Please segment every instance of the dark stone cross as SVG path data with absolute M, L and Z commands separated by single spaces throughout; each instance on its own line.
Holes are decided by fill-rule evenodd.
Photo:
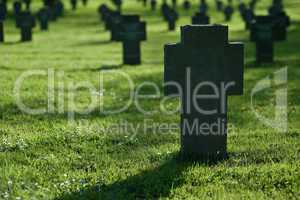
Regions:
M 177 0 L 172 0 L 172 5 L 173 9 L 175 9 L 177 5 Z
M 23 2 L 24 2 L 26 6 L 26 10 L 29 11 L 30 11 L 31 0 L 23 0 Z
M 61 0 L 57 0 L 54 5 L 54 13 L 56 18 L 61 17 L 63 16 L 64 12 L 64 5 L 62 1 Z
M 217 11 L 221 12 L 223 9 L 223 2 L 220 0 L 216 0 L 216 7 Z
M 287 29 L 290 25 L 290 19 L 284 11 L 280 12 L 275 15 L 273 15 L 274 21 L 274 25 L 273 32 L 274 30 L 273 37 L 278 41 L 285 41 L 287 38 Z
M 257 3 L 257 0 L 251 0 L 249 4 L 249 6 L 251 10 L 255 10 L 255 7 Z
M 122 2 L 122 0 L 112 0 L 115 5 L 116 6 L 118 11 L 121 12 Z
M 0 0 L 0 43 L 4 42 L 4 23 L 6 16 L 6 10 L 7 12 L 6 7 L 5 2 L 4 2 Z
M 157 2 L 156 0 L 151 0 L 150 5 L 151 3 L 151 10 L 154 10 L 152 11 L 156 10 Z
M 234 10 L 231 4 L 229 4 L 225 7 L 224 12 L 225 18 L 225 22 L 226 20 L 227 22 L 231 20 L 233 12 L 234 12 Z
M 290 24 L 290 21 L 288 16 L 283 12 L 282 15 L 272 16 L 256 16 L 255 19 L 251 25 L 251 33 L 250 38 L 251 36 L 250 40 L 256 43 L 256 62 L 260 63 L 267 62 L 273 62 L 274 58 L 274 42 L 277 41 L 282 41 L 286 40 L 287 34 L 287 28 Z
M 204 159 L 223 159 L 227 157 L 227 97 L 230 95 L 243 95 L 243 77 L 244 47 L 242 43 L 228 43 L 228 27 L 219 25 L 189 25 L 181 27 L 181 43 L 165 45 L 164 52 L 164 60 L 165 66 L 164 68 L 165 94 L 172 97 L 179 96 L 181 100 L 181 152 L 188 157 Z
M 273 17 L 269 16 L 256 16 L 255 19 L 255 23 L 254 21 L 251 25 L 251 33 L 250 37 L 251 41 L 255 42 L 256 44 L 256 62 L 260 63 L 265 62 L 273 62 L 274 53 L 273 40 L 273 25 L 274 21 Z
M 244 13 L 247 7 L 245 3 L 241 1 L 238 6 L 238 9 L 241 16 L 243 17 L 243 13 Z
M 118 11 L 114 11 L 109 21 L 109 26 L 108 24 L 109 29 L 111 32 L 111 41 L 117 41 L 119 28 L 121 26 L 123 19 L 122 15 Z
M 255 17 L 254 11 L 249 8 L 245 8 L 245 10 L 243 10 L 243 13 L 241 13 L 243 20 L 245 23 L 245 29 L 247 30 L 249 29 L 252 22 Z
M 49 8 L 45 7 L 44 7 L 40 9 L 37 14 L 37 18 L 39 21 L 40 25 L 40 29 L 43 31 L 48 30 L 49 21 L 50 13 L 50 12 Z
M 72 10 L 76 10 L 77 8 L 77 0 L 70 0 L 71 6 L 72 6 Z
M 201 0 L 199 9 L 200 13 L 207 13 L 208 9 L 208 4 L 207 6 L 206 0 Z
M 86 6 L 87 6 L 88 0 L 82 0 L 83 5 Z
M 119 27 L 117 40 L 122 42 L 123 44 L 123 62 L 124 64 L 133 65 L 137 65 L 141 63 L 141 53 L 140 42 L 146 40 L 146 24 L 145 22 L 141 22 L 138 15 L 123 15 L 123 21 L 122 23 Z
M 23 42 L 27 41 L 31 41 L 32 39 L 32 28 L 34 28 L 36 24 L 35 21 L 35 17 L 31 15 L 31 13 L 27 11 L 24 11 L 19 14 L 16 20 L 17 20 L 17 27 L 21 29 L 21 41 Z
M 184 10 L 189 10 L 191 6 L 190 1 L 188 0 L 184 0 L 183 5 Z
M 210 23 L 210 19 L 209 16 L 208 16 L 204 13 L 197 12 L 192 18 L 192 24 L 197 25 L 203 25 L 208 24 Z
M 52 7 L 53 6 L 55 1 L 53 0 L 43 0 L 44 6 Z
M 104 19 L 106 29 L 110 31 L 111 33 L 111 41 L 115 41 L 115 37 L 114 33 L 116 25 L 119 24 L 122 18 L 121 13 L 118 11 L 108 10 L 108 12 L 104 13 L 103 19 Z
M 143 0 L 143 6 L 146 7 L 147 5 L 147 0 Z
M 22 3 L 19 1 L 14 1 L 13 6 L 14 14 L 16 18 L 20 13 L 22 9 Z
M 278 15 L 276 14 L 280 13 L 284 11 L 284 9 L 283 5 L 282 0 L 273 0 L 272 6 L 268 9 L 269 15 Z
M 168 23 L 168 29 L 171 31 L 175 30 L 176 26 L 176 22 L 178 19 L 178 12 L 177 14 L 176 10 L 172 9 L 168 9 L 168 11 L 166 13 L 166 20 Z
M 98 12 L 100 16 L 102 21 L 106 23 L 107 18 L 110 12 L 110 10 L 107 6 L 106 4 L 101 4 L 98 8 Z M 107 28 L 106 25 L 105 27 Z
M 7 12 L 7 0 L 0 0 L 0 4 L 3 4 L 5 12 L 6 14 Z
M 167 15 L 170 9 L 171 9 L 168 4 L 167 4 L 165 0 L 163 0 L 163 3 L 161 5 L 161 10 L 164 20 L 167 20 Z

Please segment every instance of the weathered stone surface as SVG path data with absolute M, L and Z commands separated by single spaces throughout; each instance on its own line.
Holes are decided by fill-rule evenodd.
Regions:
M 165 94 L 172 96 L 179 96 L 182 102 L 181 115 L 181 150 L 184 155 L 206 159 L 223 159 L 227 157 L 227 153 L 226 149 L 227 143 L 227 97 L 230 95 L 239 95 L 243 94 L 243 64 L 244 60 L 243 49 L 243 44 L 239 43 L 228 43 L 228 30 L 227 26 L 215 25 L 190 25 L 181 27 L 181 42 L 176 44 L 170 44 L 165 46 L 165 66 L 164 77 L 165 83 L 173 83 L 165 88 Z M 219 130 L 209 129 L 202 130 L 202 126 L 214 127 L 216 125 L 220 125 Z M 217 93 L 219 91 L 219 96 L 209 96 Z M 208 113 L 209 110 L 215 110 L 215 112 Z

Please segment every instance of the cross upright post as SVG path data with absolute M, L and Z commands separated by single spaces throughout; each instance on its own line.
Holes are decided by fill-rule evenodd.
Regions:
M 17 20 L 17 27 L 21 29 L 21 40 L 22 42 L 31 41 L 32 39 L 32 29 L 36 26 L 35 17 L 31 15 L 31 13 L 27 11 L 26 11 L 19 13 Z
M 171 31 L 175 30 L 176 26 L 176 22 L 178 19 L 178 13 L 173 9 L 171 8 L 167 10 L 166 15 L 165 17 L 168 23 L 168 29 Z
M 183 5 L 184 10 L 189 10 L 191 6 L 190 1 L 188 0 L 184 0 Z
M 234 10 L 231 4 L 229 3 L 224 9 L 225 21 L 227 21 L 227 22 L 231 20 L 233 12 L 234 12 Z
M 123 45 L 123 62 L 124 64 L 133 65 L 137 65 L 141 63 L 141 49 L 140 45 L 141 41 L 147 40 L 146 39 L 146 23 L 141 21 L 138 15 L 123 15 L 122 18 L 122 22 L 119 27 L 119 29 L 117 32 L 117 41 L 121 41 Z
M 19 1 L 14 1 L 13 6 L 14 14 L 16 18 L 21 12 L 22 10 L 22 3 Z
M 150 5 L 151 3 L 151 9 L 152 11 L 156 10 L 157 1 L 155 0 L 151 0 Z
M 72 10 L 76 10 L 77 8 L 77 0 L 70 0 L 71 6 L 72 6 Z
M 42 8 L 38 11 L 37 16 L 38 19 L 40 24 L 40 28 L 43 32 L 44 31 L 48 30 L 49 22 L 50 12 L 49 8 L 43 7 L 45 8 Z
M 172 96 L 179 96 L 181 100 L 181 151 L 184 156 L 202 159 L 214 159 L 218 160 L 227 158 L 227 97 L 230 95 L 243 95 L 243 67 L 244 57 L 243 52 L 244 48 L 242 43 L 228 43 L 228 27 L 219 25 L 189 25 L 181 27 L 181 41 L 178 43 L 165 45 L 164 54 L 165 69 L 164 74 L 165 87 L 164 89 L 165 95 Z
M 223 2 L 220 0 L 216 0 L 216 7 L 217 11 L 221 12 L 223 9 Z

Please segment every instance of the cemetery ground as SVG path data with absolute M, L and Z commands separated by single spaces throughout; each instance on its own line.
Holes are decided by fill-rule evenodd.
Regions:
M 77 107 L 85 108 L 91 101 L 90 92 L 84 88 L 71 88 L 80 82 L 87 81 L 98 89 L 98 93 L 92 95 L 105 96 L 105 109 L 116 109 L 126 104 L 129 98 L 128 91 L 129 85 L 127 79 L 115 72 L 124 72 L 132 78 L 136 87 L 145 81 L 152 82 L 160 86 L 160 97 L 140 101 L 141 106 L 148 111 L 159 110 L 159 104 L 163 96 L 163 44 L 179 41 L 180 35 L 178 26 L 176 32 L 167 32 L 167 24 L 163 21 L 158 9 L 154 12 L 133 0 L 124 3 L 123 12 L 141 14 L 143 20 L 147 21 L 148 40 L 142 43 L 142 66 L 130 66 L 122 65 L 122 43 L 109 42 L 110 36 L 100 22 L 96 11 L 101 1 L 90 1 L 86 8 L 79 6 L 77 11 L 70 11 L 69 1 L 65 2 L 67 10 L 64 17 L 51 24 L 48 32 L 41 32 L 38 27 L 34 29 L 33 41 L 29 43 L 19 43 L 19 32 L 10 16 L 5 23 L 6 43 L 0 45 L 0 69 L 1 79 L 0 92 L 0 199 L 184 199 L 219 199 L 230 198 L 234 199 L 249 198 L 261 199 L 270 198 L 281 199 L 285 198 L 296 199 L 300 197 L 300 87 L 300 51 L 300 17 L 298 0 L 285 1 L 285 7 L 292 20 L 292 24 L 288 32 L 288 41 L 275 43 L 275 63 L 258 66 L 255 62 L 255 46 L 251 42 L 237 11 L 229 25 L 231 41 L 243 41 L 245 45 L 245 86 L 244 96 L 229 97 L 229 122 L 231 126 L 228 135 L 228 145 L 229 159 L 216 163 L 198 163 L 180 160 L 178 156 L 180 141 L 179 129 L 168 131 L 138 127 L 137 134 L 133 131 L 119 133 L 102 128 L 113 126 L 123 120 L 133 125 L 145 124 L 145 120 L 153 124 L 179 123 L 180 114 L 165 115 L 159 112 L 149 115 L 145 115 L 137 110 L 136 106 L 132 105 L 125 111 L 119 114 L 99 114 L 100 106 L 87 115 L 75 114 L 75 120 L 70 124 L 68 112 L 70 107 L 68 99 L 73 96 Z M 21 112 L 17 105 L 13 93 L 16 80 L 27 70 L 54 73 L 55 81 L 55 91 L 54 112 L 36 115 L 31 115 Z M 31 76 L 21 87 L 21 96 L 23 103 L 32 108 L 48 107 L 48 76 Z M 253 110 L 269 118 L 274 118 L 275 102 L 275 91 L 282 87 L 288 90 L 288 132 L 278 131 L 263 124 L 255 115 Z M 273 87 L 255 96 L 251 107 L 251 91 L 259 81 L 279 70 L 287 66 L 288 74 L 288 83 L 277 87 Z M 178 25 L 189 24 L 192 16 L 196 9 L 196 5 L 188 12 L 181 10 Z M 223 23 L 223 15 L 215 12 L 214 1 L 209 1 L 210 7 L 211 23 Z M 267 14 L 267 7 L 272 1 L 260 1 L 255 12 Z M 104 79 L 105 90 L 99 91 L 99 75 L 102 71 L 108 73 Z M 155 94 L 154 88 L 149 86 L 141 89 L 142 94 Z M 174 108 L 179 104 L 178 98 L 166 103 L 169 109 Z M 64 105 L 58 103 L 58 94 L 62 94 Z M 42 4 L 34 1 L 33 10 L 39 8 Z

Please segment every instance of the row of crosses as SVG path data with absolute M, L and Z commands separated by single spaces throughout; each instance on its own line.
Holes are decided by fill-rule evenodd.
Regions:
M 101 19 L 104 23 L 107 30 L 110 30 L 111 36 L 111 41 L 122 42 L 123 48 L 123 64 L 132 65 L 137 65 L 141 64 L 141 49 L 140 45 L 141 41 L 147 40 L 146 33 L 147 33 L 146 28 L 146 22 L 140 21 L 140 17 L 137 15 L 121 15 L 120 11 L 115 11 L 108 8 L 105 4 L 99 5 L 98 11 L 101 17 Z
M 55 21 L 59 17 L 63 17 L 64 6 L 61 0 L 44 0 L 44 6 L 34 16 L 30 11 L 30 5 L 31 1 L 26 0 L 25 2 L 26 6 L 26 10 L 22 10 L 22 1 L 15 1 L 13 4 L 14 13 L 14 17 L 16 21 L 16 27 L 20 29 L 21 39 L 22 42 L 31 41 L 32 39 L 32 30 L 36 25 L 36 17 L 38 20 L 42 31 L 48 30 L 49 21 Z M 6 17 L 7 9 L 6 0 L 0 0 L 0 42 L 4 42 L 4 21 Z

